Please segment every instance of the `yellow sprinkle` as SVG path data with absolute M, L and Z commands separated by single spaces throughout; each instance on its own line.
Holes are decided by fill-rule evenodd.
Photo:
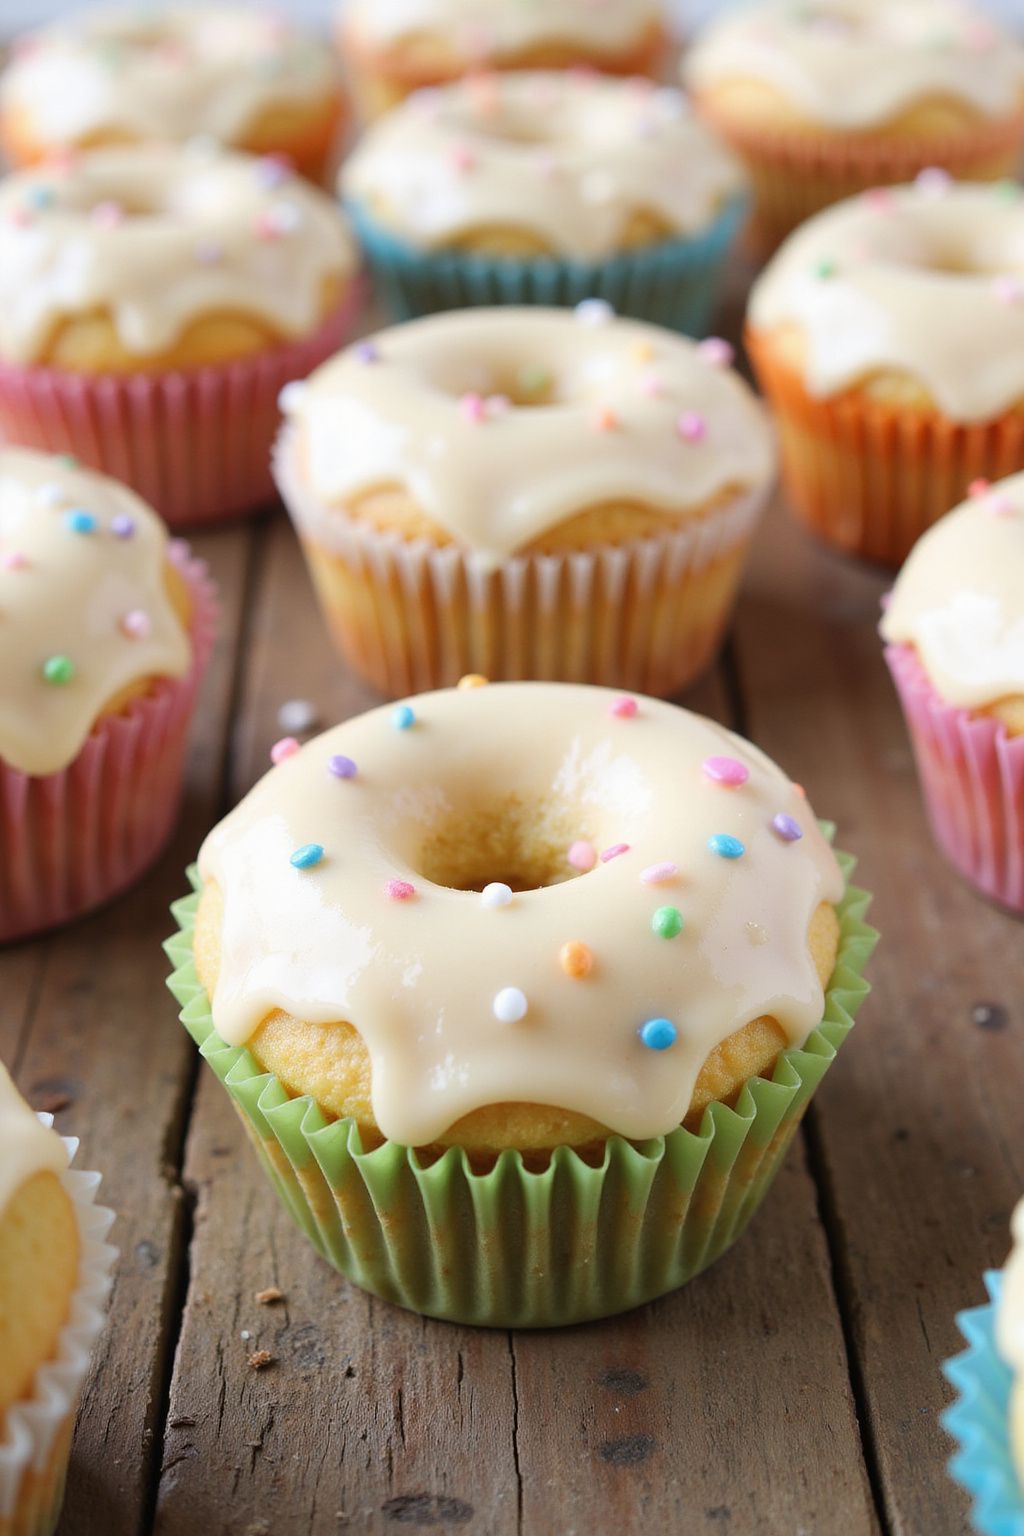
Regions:
M 654 356 L 654 349 L 650 342 L 642 341 L 634 344 L 631 350 L 634 358 L 639 362 L 644 363 L 650 362 Z
M 564 944 L 559 953 L 559 959 L 562 970 L 568 976 L 574 979 L 583 979 L 591 973 L 594 963 L 594 957 L 589 947 L 581 941 L 571 941 Z
M 467 674 L 460 678 L 457 685 L 458 689 L 462 690 L 479 688 L 488 685 L 490 679 L 480 674 Z

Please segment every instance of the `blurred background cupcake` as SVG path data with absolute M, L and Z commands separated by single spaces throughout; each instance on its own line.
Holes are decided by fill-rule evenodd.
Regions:
M 831 203 L 874 185 L 909 181 L 922 169 L 938 165 L 960 179 L 985 180 L 1012 174 L 1024 137 L 1024 51 L 986 11 L 952 0 L 762 0 L 710 23 L 684 58 L 683 76 L 699 110 L 744 159 L 754 187 L 756 228 L 762 245 L 770 250 L 805 218 Z
M 258 155 L 279 154 L 304 175 L 324 182 L 333 157 L 342 113 L 342 99 L 335 59 L 327 41 L 293 26 L 284 17 L 246 6 L 156 6 L 78 10 L 41 29 L 20 35 L 0 84 L 0 141 L 10 162 L 23 165 L 91 148 L 152 142 L 182 142 L 200 134 L 224 145 Z
M 638 322 L 618 320 L 596 299 L 572 311 L 506 308 L 435 316 L 396 327 L 347 349 L 286 398 L 287 422 L 276 449 L 277 482 L 299 534 L 328 624 L 348 664 L 382 691 L 394 694 L 453 683 L 464 673 L 595 682 L 669 695 L 693 680 L 714 654 L 728 619 L 752 533 L 774 479 L 774 441 L 764 410 L 727 363 L 728 349 L 721 340 L 698 343 Z
M 666 22 L 661 0 L 617 0 L 611 5 L 589 0 L 545 0 L 545 4 L 524 4 L 519 0 L 353 0 L 344 0 L 337 10 L 337 39 L 351 78 L 357 103 L 364 117 L 377 116 L 420 87 L 443 84 L 480 70 L 551 69 L 583 66 L 619 75 L 659 75 L 666 47 Z
M 182 545 L 168 545 L 165 529 L 149 508 L 123 486 L 64 460 L 20 449 L 0 449 L 0 843 L 0 942 L 62 923 L 115 895 L 139 877 L 157 857 L 176 819 L 187 735 L 197 690 L 213 645 L 214 597 L 204 569 Z
M 922 173 L 913 186 L 873 190 L 817 215 L 787 240 L 751 290 L 746 339 L 755 371 L 780 425 L 785 486 L 794 509 L 814 531 L 844 550 L 892 565 L 903 560 L 921 533 L 962 498 L 973 479 L 997 479 L 1024 468 L 1024 200 L 1017 184 L 963 185 L 934 170 Z
M 709 323 L 728 254 L 745 213 L 745 179 L 737 161 L 690 114 L 681 94 L 642 79 L 623 81 L 572 72 L 534 72 L 484 76 L 418 94 L 373 125 L 343 169 L 340 186 L 383 298 L 397 319 L 469 305 L 508 303 L 574 304 L 589 296 L 601 295 L 623 313 L 701 335 Z
M 269 451 L 278 422 L 277 394 L 286 382 L 306 374 L 341 344 L 354 307 L 355 254 L 343 216 L 330 199 L 275 161 L 210 150 L 169 147 L 98 150 L 72 160 L 14 174 L 0 184 L 0 430 L 8 440 L 65 452 L 130 484 L 173 525 L 206 521 L 249 510 L 271 498 Z
M 992 486 L 976 485 L 973 496 L 923 537 L 899 575 L 881 625 L 888 661 L 906 714 L 930 819 L 937 841 L 956 868 L 984 894 L 1017 911 L 1024 911 L 1024 474 Z

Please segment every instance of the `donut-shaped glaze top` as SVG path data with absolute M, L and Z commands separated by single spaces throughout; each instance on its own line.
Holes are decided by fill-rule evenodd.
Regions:
M 762 0 L 707 27 L 684 58 L 683 71 L 687 86 L 696 91 L 747 81 L 769 86 L 813 120 L 834 129 L 864 130 L 879 127 L 923 101 L 954 99 L 988 118 L 1024 109 L 1024 50 L 984 12 L 959 0 L 797 0 Z
M 104 708 L 125 688 L 146 678 L 182 676 L 190 664 L 190 641 L 169 597 L 167 582 L 168 541 L 164 525 L 140 498 L 118 482 L 55 457 L 15 447 L 0 449 L 0 757 L 7 766 L 35 776 L 59 771 L 75 758 Z
M 803 345 L 802 371 L 807 389 L 816 396 L 831 396 L 889 369 L 915 379 L 948 417 L 963 422 L 986 420 L 1024 399 L 1024 198 L 1017 186 L 957 184 L 935 171 L 922 173 L 915 185 L 878 189 L 840 203 L 810 219 L 789 237 L 754 285 L 749 306 L 749 321 L 758 332 L 791 325 L 798 328 Z
M 618 501 L 672 511 L 697 506 L 721 491 L 767 487 L 774 470 L 774 439 L 762 407 L 741 379 L 723 364 L 723 342 L 698 343 L 647 324 L 616 319 L 601 301 L 586 301 L 576 312 L 514 307 L 443 314 L 389 329 L 340 353 L 284 398 L 289 433 L 307 487 L 324 507 L 324 536 L 329 539 L 329 508 L 361 492 L 387 486 L 405 488 L 424 513 L 492 565 L 578 512 Z
M 1011 1222 L 1012 1250 L 1003 1271 L 1003 1285 L 996 1325 L 996 1339 L 1000 1353 L 1016 1372 L 1024 1372 L 1024 1199 L 1015 1209 Z
M 63 1142 L 57 1133 L 43 1125 L 18 1092 L 4 1066 L 0 1062 L 0 1217 L 15 1193 L 35 1174 L 46 1171 L 61 1173 L 67 1168 L 68 1158 Z
M 139 148 L 102 150 L 8 177 L 0 185 L 0 356 L 20 363 L 38 359 L 55 327 L 68 317 L 108 310 L 123 345 L 142 359 L 172 345 L 193 320 L 215 313 L 245 314 L 265 321 L 283 337 L 302 336 L 315 328 L 323 312 L 325 284 L 354 270 L 355 256 L 343 216 L 328 197 L 271 160 L 197 148 Z
M 51 24 L 18 40 L 12 63 L 0 81 L 0 109 L 29 118 L 34 136 L 45 143 L 72 146 L 115 134 L 135 139 L 180 141 L 205 133 L 228 145 L 243 142 L 247 131 L 276 108 L 300 105 L 334 91 L 335 68 L 328 44 L 291 26 L 285 19 L 248 6 L 201 6 L 157 8 L 100 9 Z
M 361 1034 L 371 1058 L 373 1115 L 385 1136 L 407 1145 L 429 1144 L 462 1116 L 484 1105 L 522 1101 L 577 1111 L 630 1138 L 656 1137 L 682 1123 L 702 1062 L 716 1045 L 752 1019 L 771 1014 L 794 1043 L 803 1042 L 822 1017 L 823 993 L 808 947 L 808 926 L 820 903 L 840 900 L 844 879 L 802 794 L 762 753 L 720 726 L 666 703 L 581 686 L 517 683 L 436 692 L 366 714 L 325 733 L 276 765 L 208 837 L 199 855 L 201 877 L 216 882 L 224 897 L 220 969 L 212 1000 L 214 1025 L 226 1042 L 244 1043 L 275 1008 L 314 1024 L 347 1021 Z
M 465 56 L 487 58 L 518 54 L 542 44 L 583 43 L 589 52 L 609 54 L 632 45 L 649 30 L 664 23 L 662 0 L 546 0 L 541 4 L 499 4 L 492 0 L 349 0 L 343 13 L 343 21 L 356 34 L 377 46 L 399 44 L 425 35 L 446 38 Z
M 341 172 L 344 195 L 366 205 L 383 223 L 421 247 L 444 246 L 475 230 L 527 231 L 550 251 L 593 260 L 615 253 L 634 216 L 653 216 L 668 234 L 690 233 L 708 226 L 727 200 L 743 191 L 744 176 L 736 160 L 689 112 L 682 93 L 658 87 L 646 79 L 622 80 L 569 71 L 492 74 L 417 94 L 371 127 Z

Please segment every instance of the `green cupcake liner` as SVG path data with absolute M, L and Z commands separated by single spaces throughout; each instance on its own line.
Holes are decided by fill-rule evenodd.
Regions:
M 732 1108 L 717 1102 L 707 1106 L 699 1132 L 683 1129 L 637 1144 L 613 1134 L 595 1167 L 567 1147 L 557 1148 L 543 1172 L 527 1169 L 517 1151 L 504 1151 L 489 1172 L 475 1172 L 460 1148 L 425 1164 L 414 1149 L 391 1143 L 366 1151 L 354 1121 L 329 1121 L 309 1096 L 291 1097 L 275 1074 L 262 1071 L 246 1047 L 227 1046 L 214 1029 L 208 996 L 197 978 L 191 942 L 200 885 L 195 868 L 188 872 L 194 891 L 171 908 L 180 929 L 164 946 L 175 968 L 167 984 L 181 1006 L 180 1017 L 238 1110 L 269 1178 L 291 1215 L 323 1257 L 354 1283 L 390 1301 L 427 1315 L 464 1323 L 506 1327 L 548 1327 L 583 1322 L 633 1308 L 687 1282 L 719 1257 L 741 1233 L 772 1181 L 804 1110 L 847 1035 L 869 987 L 861 974 L 879 936 L 863 919 L 871 897 L 848 883 L 855 861 L 839 852 L 847 889 L 839 906 L 840 944 L 822 1021 L 802 1047 L 782 1051 L 771 1079 L 750 1078 Z
M 619 315 L 641 319 L 694 336 L 704 335 L 712 318 L 728 256 L 747 214 L 747 199 L 741 196 L 728 201 L 707 229 L 693 235 L 665 240 L 598 261 L 542 256 L 527 258 L 495 257 L 454 250 L 434 251 L 415 248 L 376 222 L 360 203 L 352 201 L 346 205 L 367 260 L 380 301 L 396 319 L 403 320 L 448 310 L 499 305 L 572 307 L 590 297 L 605 299 Z

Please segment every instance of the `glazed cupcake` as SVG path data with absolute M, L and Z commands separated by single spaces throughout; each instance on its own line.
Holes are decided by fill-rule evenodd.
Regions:
M 100 1176 L 68 1169 L 78 1143 L 60 1138 L 51 1128 L 52 1116 L 34 1116 L 0 1063 L 0 1536 L 50 1536 L 58 1521 L 78 1398 L 88 1369 L 90 1354 L 101 1329 L 115 1251 L 103 1241 L 114 1216 L 93 1204 Z
M 140 876 L 161 851 L 177 816 L 188 725 L 213 640 L 214 598 L 205 571 L 182 544 L 168 544 L 165 529 L 151 510 L 126 488 L 73 463 L 22 449 L 0 448 L 0 802 L 0 942 L 60 924 L 113 897 Z
M 93 148 L 157 142 L 171 143 L 206 134 L 225 146 L 259 155 L 282 155 L 303 174 L 321 182 L 327 178 L 343 104 L 330 44 L 292 26 L 282 17 L 238 5 L 89 11 L 31 32 L 15 42 L 11 62 L 0 80 L 0 141 L 10 163 L 21 166 Z
M 1012 174 L 1024 137 L 1024 51 L 982 10 L 951 0 L 762 0 L 710 26 L 684 58 L 684 78 L 699 111 L 745 161 L 754 187 L 756 228 L 762 245 L 771 249 L 807 217 L 832 203 L 873 186 L 908 181 L 924 168 L 939 166 L 961 180 L 984 181 Z
M 578 66 L 624 76 L 657 76 L 667 44 L 661 0 L 617 0 L 614 5 L 594 4 L 592 0 L 548 0 L 542 5 L 525 5 L 516 0 L 348 0 L 339 8 L 338 43 L 349 70 L 357 102 L 364 117 L 373 117 L 393 107 L 418 88 L 449 83 L 467 74 L 511 70 L 563 69 Z
M 131 485 L 173 525 L 207 521 L 249 510 L 273 496 L 268 454 L 278 423 L 277 396 L 284 383 L 304 375 L 335 350 L 345 335 L 354 302 L 355 253 L 342 216 L 330 200 L 273 160 L 177 148 L 103 149 L 69 162 L 13 175 L 0 184 L 0 433 L 10 441 L 67 452 Z
M 592 688 L 532 683 L 456 688 L 354 718 L 305 745 L 278 744 L 275 767 L 204 842 L 193 894 L 175 908 L 182 932 L 168 945 L 183 1020 L 230 1094 L 280 1195 L 320 1252 L 360 1286 L 426 1314 L 497 1326 L 550 1326 L 599 1317 L 640 1304 L 690 1279 L 736 1238 L 766 1189 L 809 1097 L 848 1030 L 866 988 L 859 975 L 875 937 L 861 920 L 868 898 L 848 885 L 849 860 L 834 855 L 801 793 L 760 752 L 719 726 L 671 705 Z
M 692 341 L 637 322 L 617 320 L 600 301 L 589 301 L 575 311 L 505 308 L 436 316 L 386 331 L 340 354 L 285 400 L 287 421 L 274 456 L 279 487 L 299 533 L 327 621 L 346 662 L 384 693 L 397 694 L 453 683 L 464 674 L 602 683 L 667 695 L 691 682 L 714 654 L 727 622 L 752 533 L 774 478 L 774 444 L 764 411 L 746 385 L 725 366 L 725 343 Z
M 1024 205 L 1019 188 L 955 185 L 935 171 L 911 186 L 865 193 L 815 217 L 785 243 L 752 289 L 746 339 L 755 370 L 780 426 L 785 486 L 795 511 L 815 532 L 842 549 L 883 563 L 899 564 L 923 532 L 961 498 L 973 479 L 997 479 L 1024 467 Z
M 342 171 L 340 187 L 385 302 L 399 318 L 470 305 L 505 303 L 573 304 L 598 294 L 624 313 L 699 335 L 707 328 L 726 258 L 745 212 L 744 177 L 737 161 L 690 114 L 682 95 L 642 79 L 626 81 L 570 72 L 532 72 L 475 78 L 414 96 L 369 130 Z
M 888 662 L 905 711 L 934 837 L 952 863 L 979 891 L 1018 912 L 1024 911 L 1024 473 L 992 487 L 974 486 L 975 495 L 947 516 L 920 541 L 898 577 L 881 625 Z

